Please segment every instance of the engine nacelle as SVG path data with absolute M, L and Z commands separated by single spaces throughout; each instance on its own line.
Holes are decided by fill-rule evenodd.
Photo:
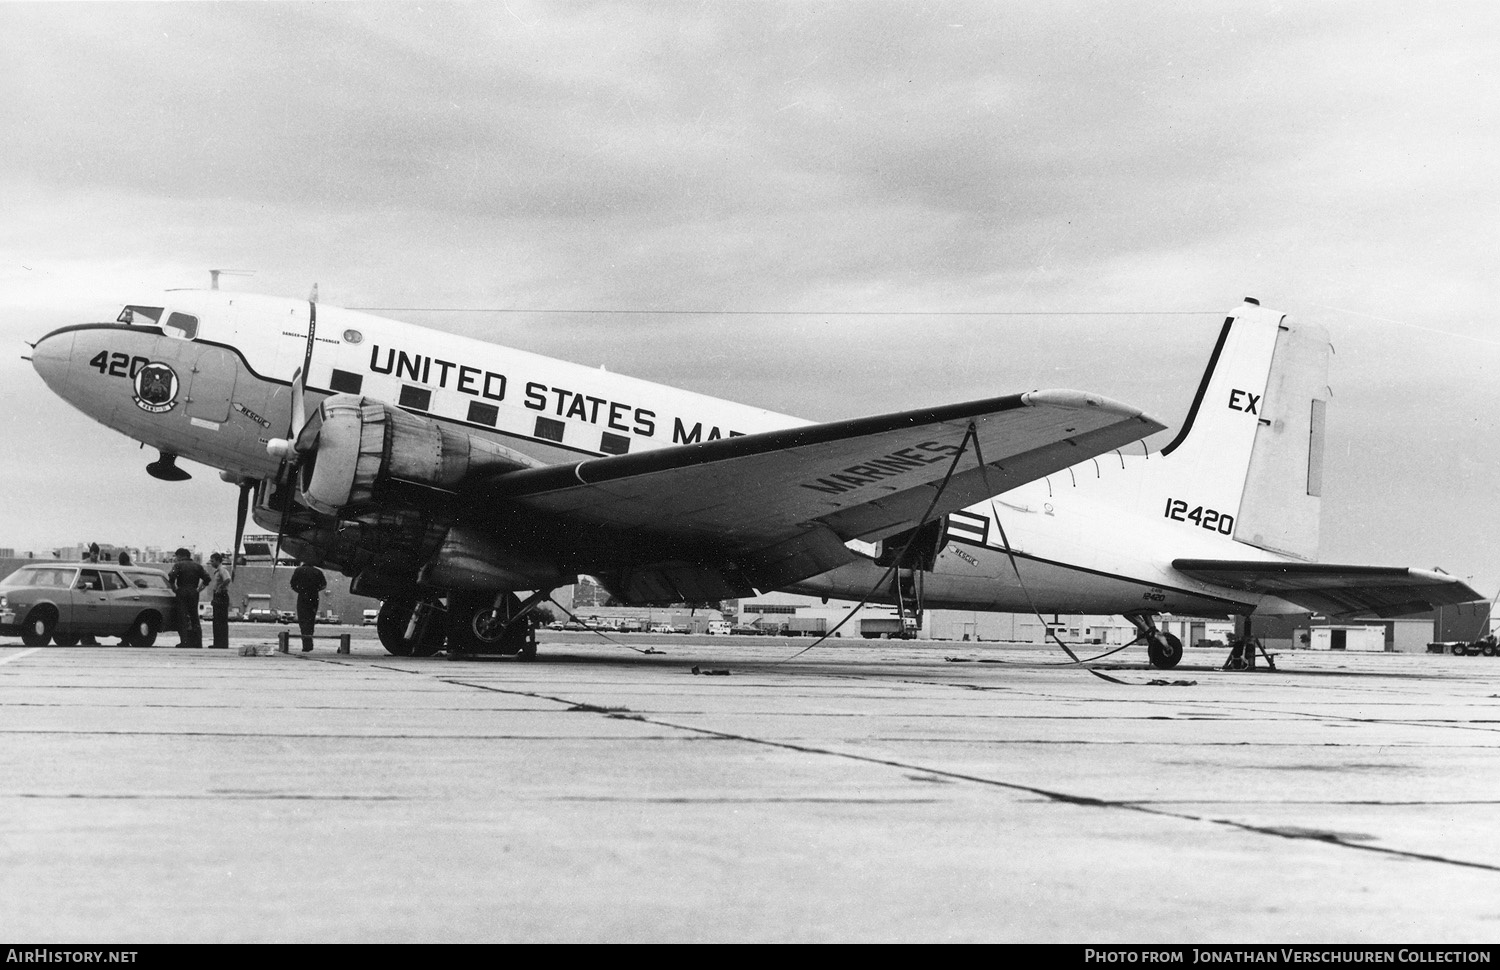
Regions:
M 298 440 L 304 501 L 314 510 L 346 519 L 397 500 L 407 503 L 420 496 L 437 502 L 477 477 L 535 466 L 539 462 L 502 445 L 356 395 L 335 395 L 325 400 Z

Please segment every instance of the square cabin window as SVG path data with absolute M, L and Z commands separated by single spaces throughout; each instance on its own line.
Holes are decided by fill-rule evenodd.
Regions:
M 630 439 L 624 436 L 603 432 L 601 440 L 600 450 L 606 454 L 621 455 L 628 453 L 630 444 Z
M 362 389 L 362 375 L 356 374 L 338 369 L 333 369 L 329 388 L 336 393 L 342 393 L 359 394 Z
M 165 325 L 165 331 L 168 335 L 180 337 L 186 339 L 193 339 L 197 334 L 199 323 L 197 317 L 181 313 L 173 312 L 169 316 Z
M 544 440 L 559 442 L 563 441 L 565 426 L 563 422 L 539 416 L 536 421 L 534 436 Z
M 424 411 L 430 410 L 431 390 L 406 385 L 402 386 L 399 397 L 399 403 L 401 407 Z
M 496 426 L 498 418 L 498 410 L 496 406 L 474 401 L 469 404 L 467 420 L 472 423 L 481 424 L 492 427 Z

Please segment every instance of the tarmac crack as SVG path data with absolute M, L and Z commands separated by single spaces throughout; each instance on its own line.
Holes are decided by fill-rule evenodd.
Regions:
M 932 777 L 964 781 L 987 787 L 1030 794 L 1056 803 L 1088 808 L 1131 812 L 1159 817 L 1210 824 L 1248 833 L 1293 841 L 1307 841 L 1391 857 L 1500 873 L 1500 865 L 1460 859 L 1434 854 L 1369 844 L 1349 834 L 1282 826 L 1261 825 L 1165 809 L 1134 801 L 1091 797 L 880 757 L 676 723 L 640 714 L 629 714 L 629 719 L 664 728 L 715 738 L 899 769 L 904 772 L 918 771 Z M 597 706 L 535 691 L 522 691 L 448 678 L 438 678 L 443 682 L 490 692 L 542 699 L 566 705 L 568 709 L 586 711 L 618 719 L 622 715 Z

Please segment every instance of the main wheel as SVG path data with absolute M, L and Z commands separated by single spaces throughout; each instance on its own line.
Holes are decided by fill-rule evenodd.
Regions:
M 154 645 L 161 625 L 160 618 L 153 614 L 147 613 L 137 617 L 123 638 L 124 645 L 131 647 L 147 648 Z
M 81 641 L 81 635 L 74 633 L 66 633 L 54 632 L 52 638 L 52 642 L 56 645 L 64 647 L 76 646 Z
M 481 591 L 455 591 L 449 595 L 446 630 L 449 656 L 479 653 L 498 653 L 512 655 L 522 652 L 529 640 L 529 620 L 510 621 L 520 610 L 520 600 L 512 593 L 504 593 L 497 606 L 494 594 Z
M 51 639 L 58 620 L 56 613 L 49 607 L 41 607 L 29 613 L 22 627 L 22 641 L 26 647 L 45 647 Z
M 441 649 L 443 642 L 443 625 L 440 618 L 434 615 L 431 608 L 425 609 L 419 617 L 418 629 L 408 635 L 413 614 L 417 612 L 417 603 L 412 599 L 392 598 L 383 602 L 379 610 L 376 623 L 378 638 L 390 654 L 397 656 L 429 656 Z
M 1152 666 L 1163 669 L 1169 669 L 1177 666 L 1183 656 L 1183 648 L 1180 639 L 1173 634 L 1153 631 L 1153 635 L 1148 637 L 1148 656 Z

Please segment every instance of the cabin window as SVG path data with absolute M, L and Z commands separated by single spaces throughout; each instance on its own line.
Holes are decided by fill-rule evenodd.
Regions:
M 399 403 L 401 407 L 425 411 L 430 410 L 431 390 L 406 385 L 402 386 L 399 397 Z
M 601 441 L 600 450 L 606 454 L 621 455 L 628 453 L 630 444 L 630 439 L 624 436 L 603 432 Z
M 164 328 L 168 335 L 192 340 L 198 332 L 198 318 L 185 314 L 174 312 L 168 316 Z
M 356 374 L 338 369 L 333 369 L 329 387 L 336 393 L 342 393 L 359 394 L 362 389 L 362 375 Z
M 469 404 L 467 420 L 472 423 L 482 424 L 492 427 L 497 426 L 498 416 L 498 410 L 496 406 L 474 401 Z
M 536 418 L 535 437 L 545 440 L 557 442 L 563 441 L 565 426 L 563 422 L 543 417 Z

